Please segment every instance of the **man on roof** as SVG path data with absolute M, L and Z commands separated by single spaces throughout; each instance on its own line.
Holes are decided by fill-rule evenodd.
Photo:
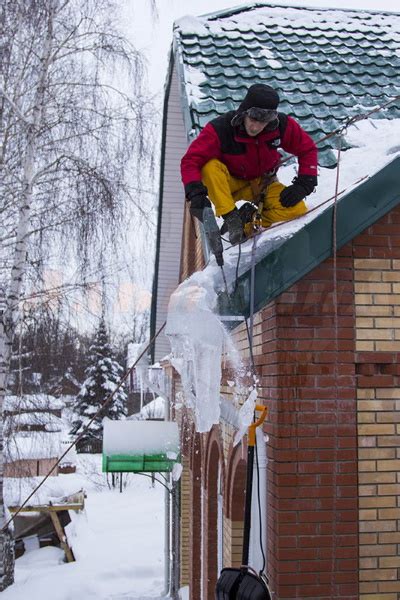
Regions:
M 223 230 L 227 230 L 231 244 L 236 244 L 244 240 L 244 224 L 257 208 L 247 204 L 247 210 L 238 210 L 235 203 L 239 200 L 256 201 L 261 190 L 265 189 L 263 206 L 261 215 L 263 228 L 276 222 L 289 220 L 306 213 L 307 209 L 304 200 L 317 186 L 317 149 L 312 139 L 291 116 L 278 112 L 279 94 L 271 87 L 264 84 L 251 85 L 237 111 L 230 111 L 210 121 L 190 145 L 181 162 L 181 172 L 186 198 L 190 203 L 190 213 L 201 220 L 204 207 L 214 204 L 217 216 L 222 216 L 224 220 Z M 293 180 L 291 185 L 286 186 L 279 182 L 276 175 L 282 158 L 278 148 L 296 156 L 298 161 L 298 174 Z

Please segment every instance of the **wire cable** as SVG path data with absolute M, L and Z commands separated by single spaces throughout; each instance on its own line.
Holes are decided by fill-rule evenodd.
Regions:
M 255 262 L 257 238 L 254 235 L 251 256 L 251 268 L 250 291 L 250 307 L 249 324 L 247 319 L 245 319 L 246 329 L 248 338 L 250 359 L 253 377 L 255 378 L 256 374 L 253 345 L 254 329 L 254 297 L 255 275 Z M 263 560 L 262 568 L 259 572 L 259 576 L 262 577 L 266 567 L 266 556 L 264 548 L 262 518 L 261 496 L 260 487 L 260 470 L 257 443 L 257 435 L 255 438 L 255 455 L 256 459 L 255 464 L 256 471 L 257 489 L 258 514 L 259 520 L 259 540 L 260 548 Z M 253 416 L 253 422 L 255 419 L 255 413 Z
M 261 495 L 260 488 L 260 471 L 258 454 L 257 439 L 256 435 L 255 446 L 256 465 L 257 485 L 257 498 L 258 502 L 259 524 L 259 540 L 263 561 L 262 567 L 259 573 L 260 578 L 263 572 L 264 573 L 266 565 L 266 559 L 263 542 L 262 519 Z

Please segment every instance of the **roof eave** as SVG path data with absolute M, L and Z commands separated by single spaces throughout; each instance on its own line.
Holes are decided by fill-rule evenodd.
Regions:
M 255 265 L 254 305 L 253 310 L 257 312 L 333 254 L 333 216 L 334 206 L 332 205 L 298 231 L 282 245 L 269 253 Z M 340 199 L 337 204 L 336 247 L 340 248 L 400 203 L 400 155 L 370 178 Z M 218 309 L 221 314 L 250 316 L 250 288 L 251 270 L 249 269 L 238 278 L 236 291 L 229 296 L 225 293 L 220 295 Z

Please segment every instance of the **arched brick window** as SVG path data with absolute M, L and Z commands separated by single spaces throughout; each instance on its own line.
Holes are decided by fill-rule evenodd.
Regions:
M 215 588 L 216 582 L 219 575 L 218 570 L 218 510 L 219 470 L 221 470 L 222 485 L 223 487 L 224 470 L 221 445 L 216 428 L 213 428 L 208 437 L 205 461 L 205 484 L 203 505 L 204 509 L 203 550 L 203 564 L 204 568 L 203 577 L 203 598 L 214 598 Z
M 242 456 L 242 449 L 240 445 L 233 449 L 228 461 L 227 478 L 227 484 L 225 498 L 226 515 L 225 528 L 226 529 L 225 536 L 226 541 L 225 548 L 225 565 L 237 567 L 241 565 L 242 549 L 244 512 L 246 481 L 246 462 Z

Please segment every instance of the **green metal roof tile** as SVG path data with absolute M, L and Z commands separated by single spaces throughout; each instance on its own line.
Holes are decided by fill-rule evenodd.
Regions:
M 318 139 L 340 125 L 344 119 L 382 104 L 400 93 L 399 77 L 400 67 L 400 35 L 394 32 L 400 30 L 400 15 L 367 11 L 289 7 L 258 3 L 202 17 L 200 33 L 179 27 L 179 21 L 175 29 L 175 52 L 179 54 L 182 66 L 181 76 L 186 80 L 186 68 L 193 68 L 202 74 L 197 97 L 191 84 L 191 96 L 187 100 L 188 112 L 186 122 L 196 129 L 218 114 L 236 108 L 252 83 L 260 82 L 275 85 L 281 96 L 281 109 L 296 118 L 310 134 Z M 398 104 L 387 107 L 379 114 L 379 118 L 400 118 L 400 108 Z M 320 153 L 320 165 L 332 167 L 332 153 L 325 148 Z M 336 144 L 332 139 L 328 145 L 333 148 Z

